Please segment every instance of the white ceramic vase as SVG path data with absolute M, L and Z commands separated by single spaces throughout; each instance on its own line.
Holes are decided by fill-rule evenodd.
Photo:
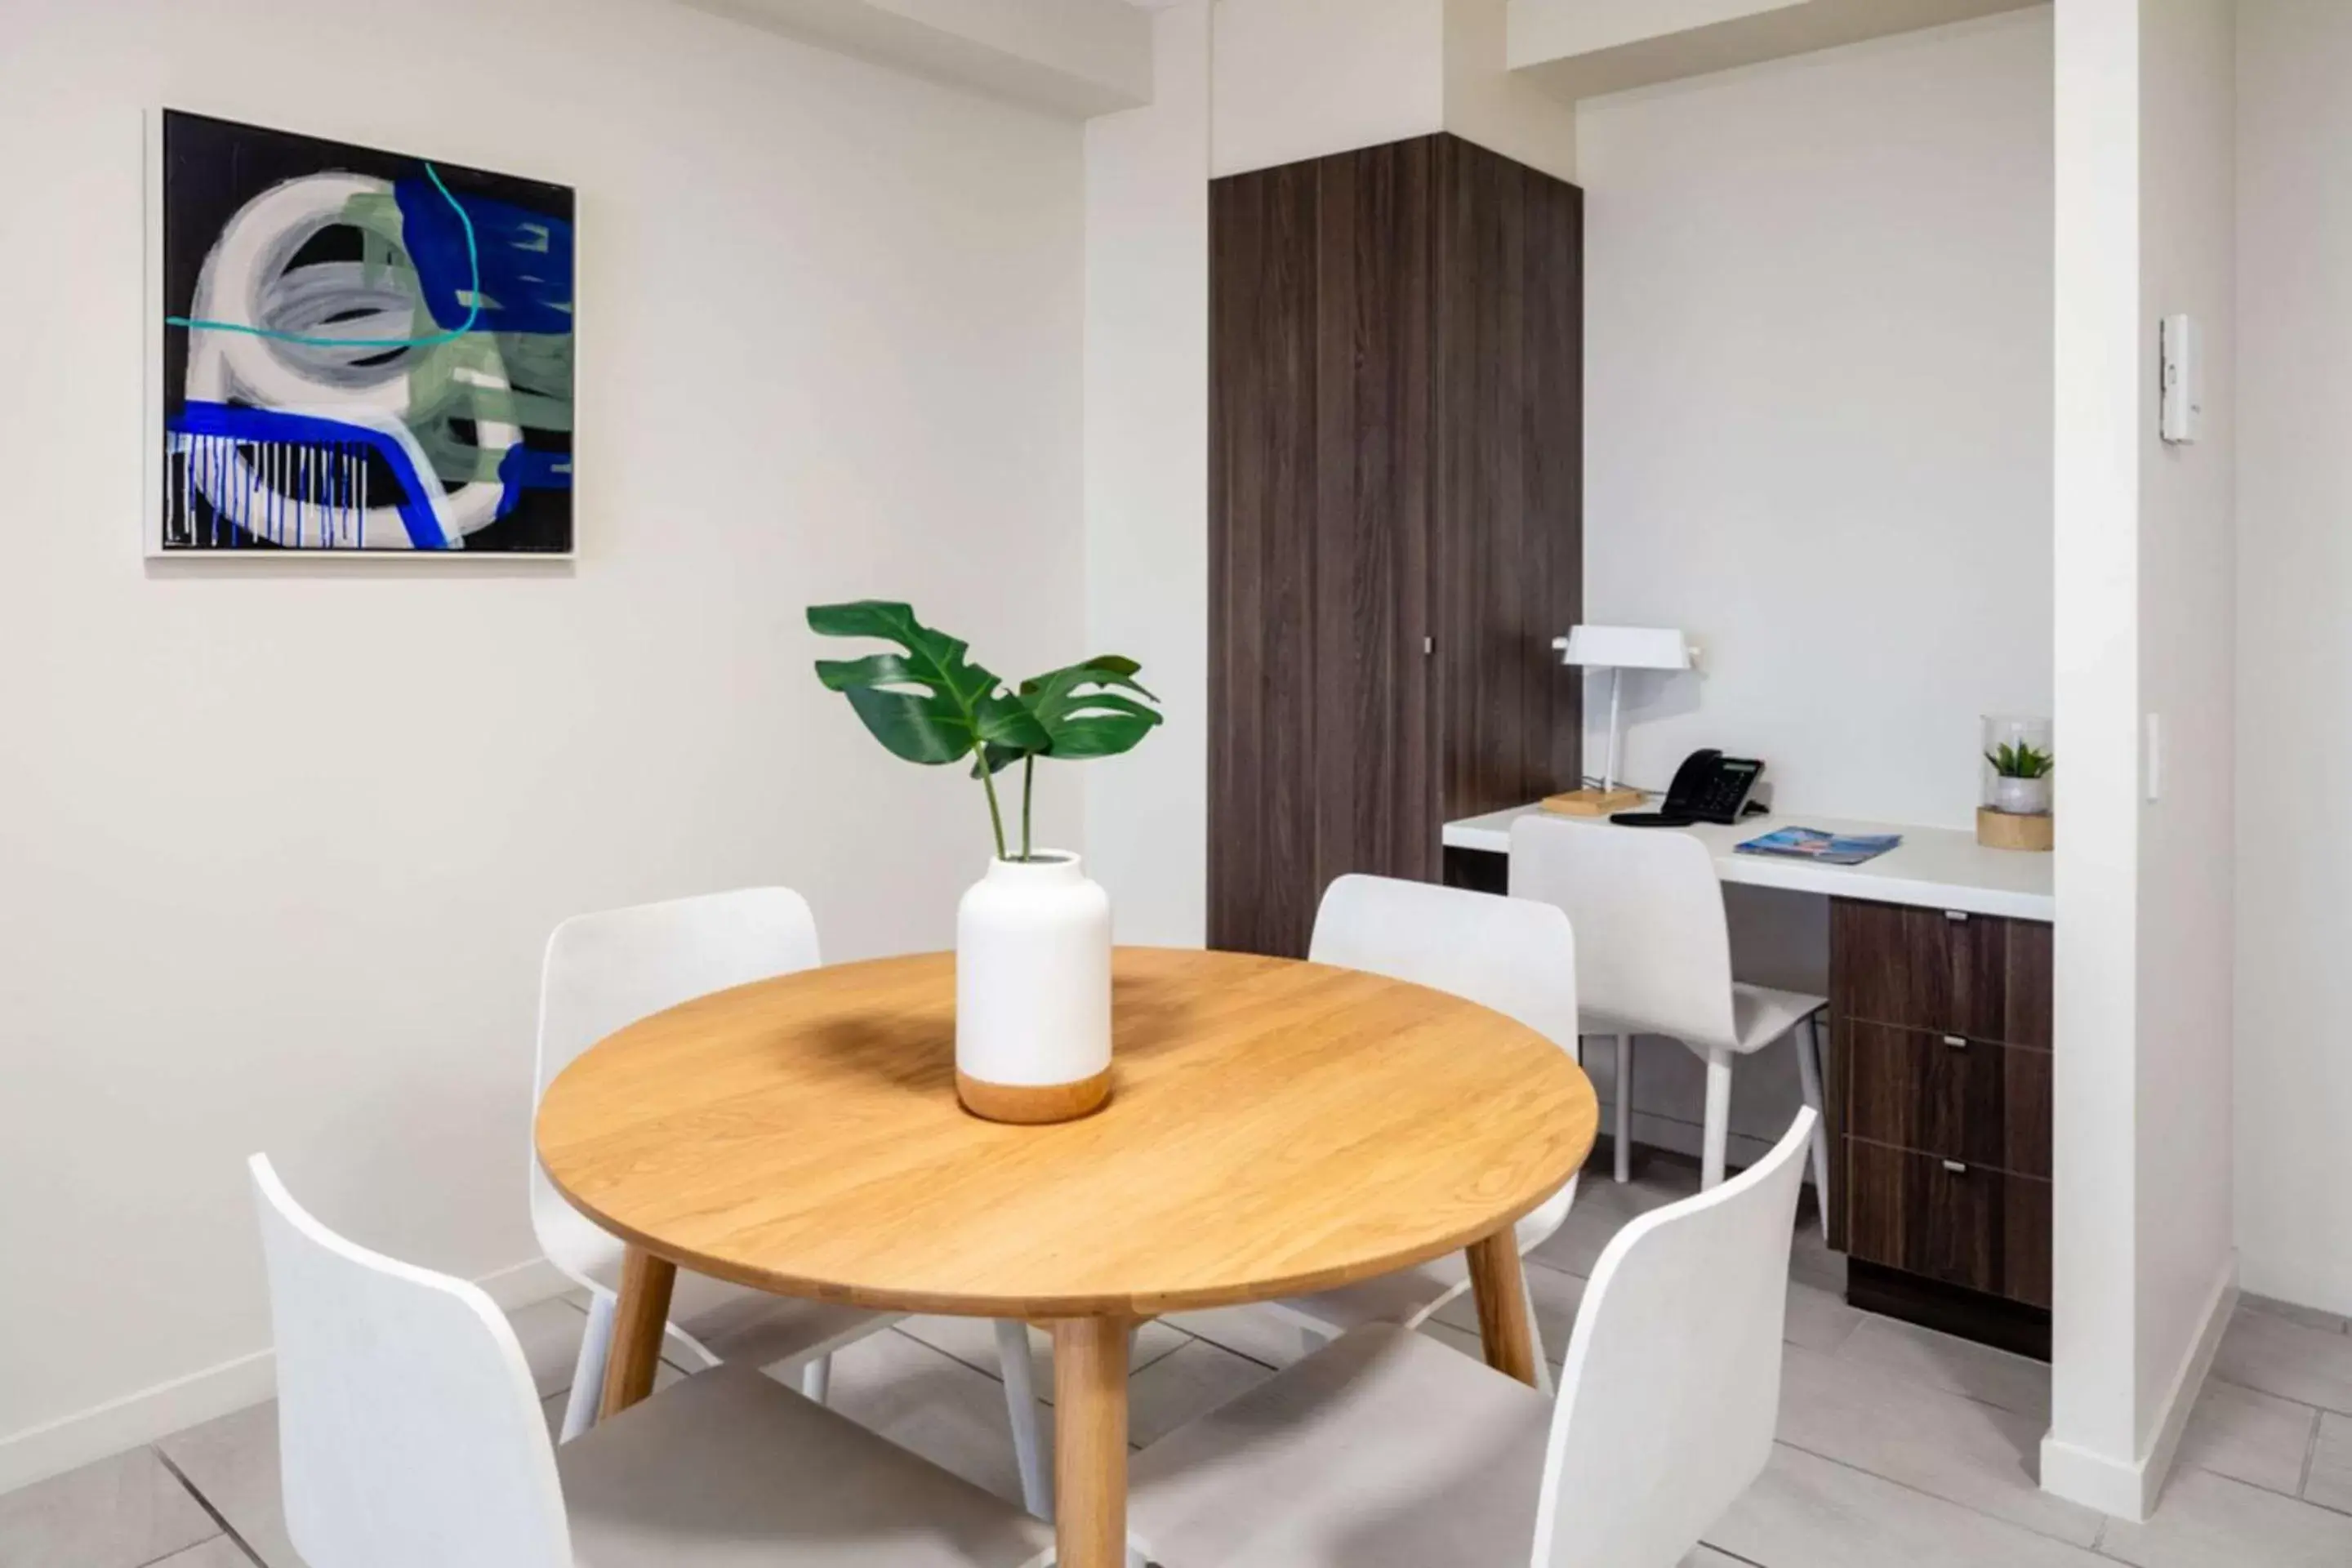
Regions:
M 1993 809 L 2005 814 L 2024 816 L 2047 814 L 2051 809 L 2052 795 L 2050 776 L 2021 777 L 2000 775 L 1993 781 L 1991 805 Z
M 1111 1052 L 1110 910 L 1105 889 L 1086 877 L 1076 855 L 1045 851 L 1027 862 L 995 858 L 984 879 L 965 891 L 958 913 L 956 1056 L 959 1097 L 967 1110 L 988 1120 L 1032 1124 L 1072 1120 L 1097 1110 L 1109 1093 Z

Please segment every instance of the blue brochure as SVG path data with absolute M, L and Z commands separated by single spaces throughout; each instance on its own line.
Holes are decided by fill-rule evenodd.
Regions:
M 1791 827 L 1780 829 L 1737 846 L 1739 852 L 1810 860 L 1831 865 L 1850 866 L 1861 864 L 1901 845 L 1901 835 L 1840 837 L 1811 828 Z

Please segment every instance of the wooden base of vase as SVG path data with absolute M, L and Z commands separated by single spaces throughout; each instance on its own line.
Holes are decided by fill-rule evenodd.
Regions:
M 2054 842 L 2054 816 L 2049 814 L 2015 815 L 1980 806 L 1977 816 L 1977 839 L 1981 846 L 2001 849 L 2043 852 L 2053 851 Z
M 1582 789 L 1574 792 L 1549 796 L 1540 803 L 1545 810 L 1559 815 L 1587 816 L 1597 816 L 1638 807 L 1644 798 L 1641 792 L 1629 789 L 1604 790 Z
M 1075 1121 L 1098 1110 L 1108 1098 L 1112 1076 L 1108 1068 L 1094 1077 L 1070 1083 L 1048 1085 L 1002 1085 L 972 1078 L 958 1070 L 957 1096 L 966 1110 L 982 1119 L 1006 1123 L 1034 1125 Z

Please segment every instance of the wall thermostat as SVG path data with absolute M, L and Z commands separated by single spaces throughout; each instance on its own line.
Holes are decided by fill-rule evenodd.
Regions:
M 2200 335 L 2192 316 L 2181 314 L 2164 318 L 2161 329 L 2161 438 L 2168 444 L 2192 444 L 2200 438 L 2203 418 Z

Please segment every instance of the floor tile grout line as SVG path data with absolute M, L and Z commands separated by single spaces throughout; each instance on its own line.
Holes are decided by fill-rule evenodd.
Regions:
M 2034 1526 L 2006 1517 L 1853 1463 L 1808 1447 L 1776 1435 L 1774 1441 L 1777 1445 L 1839 1467 L 1991 1521 L 2077 1550 L 2085 1550 L 2074 1542 Z M 2104 1538 L 2109 1518 L 2095 1510 L 2087 1510 L 2099 1522 L 2094 1536 L 2094 1542 Z
M 259 1568 L 260 1557 L 205 1493 L 157 1442 L 149 1446 L 155 1458 L 175 1479 L 247 1560 Z M 158 1563 L 167 1561 L 172 1554 L 168 1553 Z
M 2303 1459 L 2299 1472 L 2295 1495 L 2300 1500 L 2308 1500 L 2306 1497 L 2320 1436 L 2324 1426 L 2324 1418 L 2320 1411 L 2314 1409 L 2306 1436 Z

